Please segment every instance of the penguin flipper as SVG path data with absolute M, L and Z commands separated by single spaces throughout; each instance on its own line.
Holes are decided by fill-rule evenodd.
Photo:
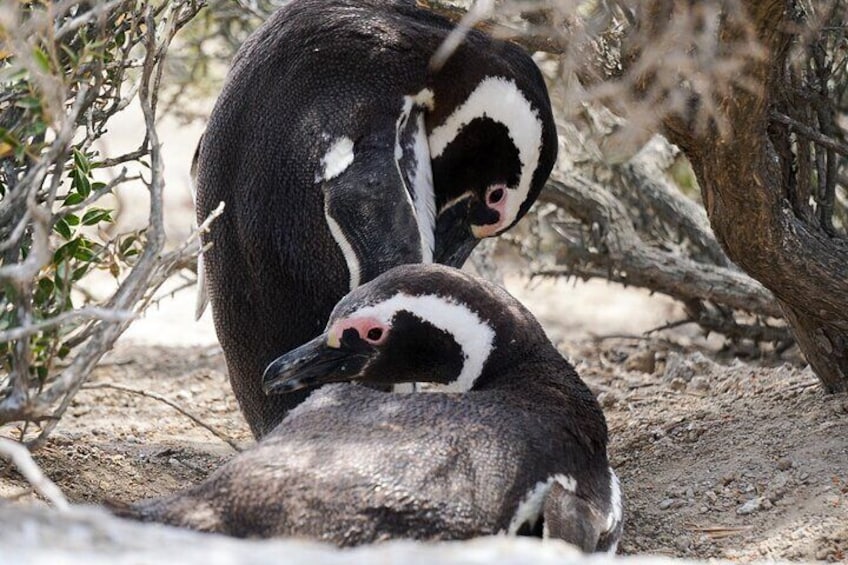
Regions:
M 575 545 L 587 553 L 598 551 L 599 541 L 604 533 L 606 522 L 605 516 L 594 504 L 577 495 L 573 491 L 566 488 L 559 482 L 555 481 L 545 499 L 543 508 L 544 524 L 544 537 L 560 539 Z
M 195 321 L 199 320 L 203 314 L 209 302 L 208 292 L 205 282 L 205 271 L 202 250 L 203 246 L 201 241 L 199 251 L 197 257 L 197 268 L 196 272 L 197 280 L 197 293 L 195 307 Z M 200 151 L 204 136 L 202 134 L 194 152 L 190 169 L 190 189 L 193 203 L 196 210 L 197 204 L 197 172 Z
M 202 251 L 199 251 L 197 258 L 197 293 L 195 307 L 195 321 L 200 319 L 208 305 L 209 298 L 205 280 L 205 271 Z
M 394 154 L 394 130 L 390 143 L 369 142 L 357 150 L 352 160 L 343 171 L 323 181 L 325 218 L 331 233 L 345 258 L 350 276 L 350 289 L 355 288 L 394 266 L 422 262 L 422 244 L 414 207 L 396 165 Z

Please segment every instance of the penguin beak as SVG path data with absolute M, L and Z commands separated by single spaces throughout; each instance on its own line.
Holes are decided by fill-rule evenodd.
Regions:
M 438 263 L 458 268 L 462 266 L 479 241 L 472 232 L 467 222 L 467 206 L 461 205 L 455 205 L 445 210 L 437 217 L 435 229 L 435 238 L 434 261 Z
M 459 241 L 446 242 L 440 249 L 437 239 L 436 248 L 434 254 L 434 262 L 457 268 L 461 268 L 480 240 L 476 238 L 472 237 Z
M 367 355 L 328 345 L 326 333 L 276 359 L 268 365 L 263 374 L 263 389 L 266 395 L 288 393 L 312 386 L 336 382 L 343 382 L 355 379 L 366 364 Z

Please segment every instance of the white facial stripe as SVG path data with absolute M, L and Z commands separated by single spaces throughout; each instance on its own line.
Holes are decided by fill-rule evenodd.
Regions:
M 337 139 L 330 147 L 327 152 L 321 160 L 323 168 L 323 176 L 317 179 L 316 182 L 324 181 L 328 181 L 338 176 L 346 170 L 352 163 L 354 159 L 354 154 L 353 150 L 354 146 L 353 141 L 349 138 L 344 136 Z
M 529 193 L 533 175 L 538 165 L 542 143 L 542 122 L 539 115 L 512 80 L 499 77 L 489 77 L 482 81 L 463 104 L 456 109 L 443 123 L 432 131 L 429 137 L 429 142 L 431 158 L 436 159 L 456 137 L 462 129 L 475 118 L 485 116 L 506 126 L 509 135 L 518 150 L 521 164 L 521 172 L 518 186 L 507 191 L 507 200 L 505 209 L 506 225 L 511 224 Z
M 340 226 L 330 214 L 325 203 L 325 219 L 332 235 L 339 247 L 344 257 L 349 273 L 349 277 L 350 291 L 359 286 L 360 282 L 360 265 L 359 260 L 352 246 L 345 236 Z
M 574 493 L 576 489 L 576 480 L 568 475 L 562 474 L 557 474 L 544 481 L 539 481 L 533 488 L 528 491 L 523 500 L 519 503 L 514 516 L 510 522 L 507 532 L 510 535 L 516 535 L 522 525 L 527 524 L 532 528 L 537 524 L 542 512 L 544 501 L 550 490 L 554 482 L 558 482 L 564 489 Z
M 467 199 L 471 197 L 471 192 L 467 192 L 445 203 L 439 210 L 439 214 L 443 213 L 446 210 Z
M 415 209 L 422 245 L 422 262 L 431 264 L 435 242 L 434 228 L 435 224 L 435 199 L 429 150 L 426 134 L 424 114 L 419 112 L 416 117 L 418 122 L 414 150 L 416 165 L 413 180 L 413 191 L 416 196 Z
M 403 108 L 396 124 L 395 160 L 401 182 L 404 186 L 408 201 L 416 219 L 421 241 L 422 263 L 431 263 L 435 242 L 434 228 L 435 222 L 435 200 L 430 157 L 423 112 L 415 112 L 416 129 L 412 147 L 404 147 L 401 138 L 401 133 L 406 128 L 413 106 L 433 107 L 433 92 L 426 88 L 415 96 L 404 96 Z M 413 151 L 415 162 L 415 169 L 409 172 L 412 187 L 406 186 L 406 177 L 401 168 L 401 161 L 405 151 Z M 413 203 L 413 193 L 415 198 Z
M 360 309 L 350 317 L 372 316 L 388 324 L 398 311 L 406 311 L 440 329 L 450 334 L 462 349 L 465 358 L 461 372 L 457 380 L 450 384 L 437 387 L 439 392 L 463 392 L 469 390 L 480 375 L 484 365 L 492 350 L 495 334 L 494 330 L 475 313 L 462 304 L 451 302 L 442 297 L 432 295 L 412 296 L 401 293 L 383 302 Z

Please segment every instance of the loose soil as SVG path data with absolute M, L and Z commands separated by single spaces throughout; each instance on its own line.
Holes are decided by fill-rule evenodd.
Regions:
M 528 288 L 511 281 L 511 289 L 535 310 L 551 336 L 597 394 L 607 416 L 611 434 L 610 457 L 621 479 L 626 499 L 626 528 L 620 551 L 627 554 L 648 553 L 695 558 L 823 560 L 848 560 L 848 395 L 824 395 L 809 369 L 793 354 L 776 366 L 741 360 L 707 347 L 707 342 L 679 328 L 646 337 L 633 326 L 662 323 L 676 315 L 672 304 L 605 284 L 575 288 L 560 284 Z M 166 346 L 156 341 L 173 343 L 173 319 L 163 323 L 156 313 L 106 356 L 45 446 L 34 455 L 37 462 L 74 503 L 97 504 L 107 500 L 129 501 L 169 493 L 202 480 L 235 453 L 231 446 L 160 400 L 108 387 L 118 385 L 169 399 L 243 448 L 253 443 L 229 389 L 223 357 L 217 345 Z M 26 502 L 36 498 L 16 470 L 0 462 L 0 496 Z M 193 335 L 209 336 L 209 323 L 198 333 L 187 320 L 182 331 L 187 343 Z M 0 436 L 13 437 L 16 430 L 0 427 Z M 190 311 L 190 295 L 177 311 Z M 597 330 L 615 337 L 595 337 Z

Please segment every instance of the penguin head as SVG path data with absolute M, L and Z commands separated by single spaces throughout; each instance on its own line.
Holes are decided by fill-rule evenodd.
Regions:
M 445 391 L 463 391 L 483 386 L 516 360 L 534 356 L 538 347 L 546 347 L 558 355 L 533 316 L 501 288 L 453 268 L 432 264 L 416 264 L 396 267 L 351 292 L 336 306 L 322 335 L 272 362 L 266 370 L 263 379 L 265 391 L 269 394 L 293 391 L 309 386 L 342 381 L 355 381 L 379 384 L 395 384 L 409 382 L 428 382 L 443 386 Z
M 529 209 L 539 194 L 556 160 L 557 144 L 555 126 L 546 89 L 537 69 L 523 73 L 513 73 L 511 79 L 500 76 L 485 76 L 457 101 L 455 91 L 446 101 L 442 90 L 436 89 L 435 105 L 429 119 L 432 126 L 428 136 L 434 183 L 437 190 L 434 260 L 441 263 L 459 267 L 482 238 L 499 235 L 514 225 Z

